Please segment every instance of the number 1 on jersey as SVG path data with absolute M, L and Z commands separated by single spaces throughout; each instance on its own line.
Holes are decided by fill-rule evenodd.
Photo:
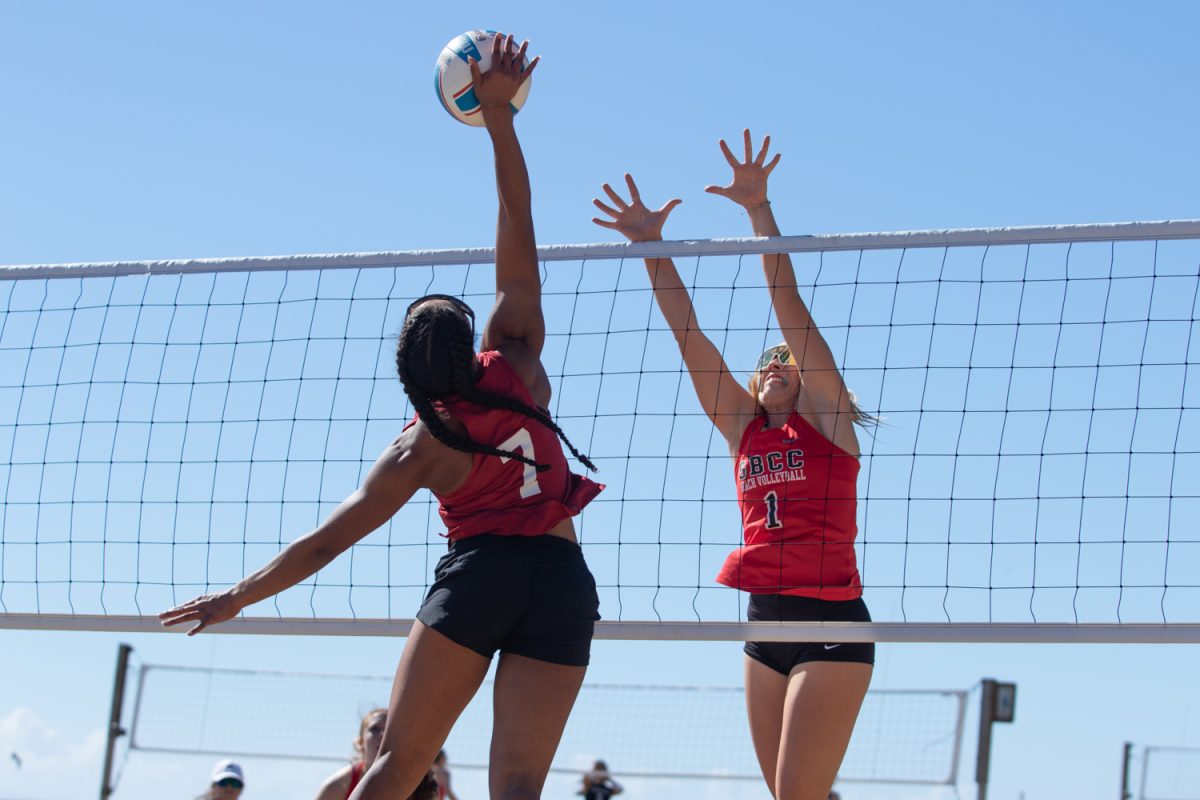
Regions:
M 499 450 L 518 451 L 531 461 L 536 461 L 531 435 L 526 428 L 522 428 L 497 446 Z M 536 467 L 530 464 L 524 464 L 523 481 L 519 494 L 522 499 L 527 498 L 540 493 L 540 487 L 537 482 L 537 472 Z M 506 463 L 513 459 L 507 456 L 501 456 L 502 462 Z
M 767 520 L 766 527 L 769 529 L 776 529 L 782 527 L 778 506 L 778 498 L 775 491 L 771 491 L 764 498 L 767 510 Z

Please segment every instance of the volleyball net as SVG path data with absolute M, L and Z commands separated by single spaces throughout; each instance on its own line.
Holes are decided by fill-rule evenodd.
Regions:
M 553 384 L 551 411 L 573 442 L 596 462 L 607 488 L 576 521 L 581 541 L 600 588 L 603 637 L 932 641 L 1200 641 L 1200 344 L 1200 221 L 541 247 L 547 339 L 542 358 Z M 483 315 L 495 297 L 491 250 L 8 267 L 0 274 L 0 627 L 157 630 L 154 614 L 204 591 L 231 585 L 315 525 L 348 495 L 413 413 L 394 374 L 394 342 L 409 302 L 432 291 L 461 296 Z M 654 304 L 642 257 L 673 256 L 696 305 L 699 324 L 746 379 L 763 349 L 780 341 L 758 256 L 790 251 L 802 293 L 860 404 L 883 422 L 861 433 L 857 556 L 874 624 L 745 623 L 745 594 L 714 584 L 721 561 L 741 541 L 730 454 L 697 403 L 672 335 Z M 313 577 L 223 627 L 227 632 L 403 633 L 418 607 L 445 543 L 434 500 L 421 492 L 384 526 Z
M 132 685 L 136 696 L 129 723 L 130 751 L 297 759 L 348 762 L 353 754 L 349 746 L 365 713 L 388 699 L 392 678 L 148 665 L 142 665 Z M 744 734 L 745 699 L 741 688 L 584 684 L 565 731 L 553 766 L 555 772 L 579 774 L 589 769 L 597 758 L 604 758 L 621 778 L 733 780 L 762 781 L 751 744 Z M 876 783 L 953 785 L 958 776 L 968 693 L 962 690 L 869 691 L 838 779 L 840 783 Z M 491 693 L 489 684 L 467 708 L 446 744 L 456 768 L 487 769 L 491 735 Z M 712 733 L 701 741 L 682 734 L 701 729 Z
M 1144 746 L 1139 748 L 1141 775 L 1136 784 L 1136 795 L 1130 790 L 1126 796 L 1140 800 L 1200 800 L 1200 748 L 1171 746 Z

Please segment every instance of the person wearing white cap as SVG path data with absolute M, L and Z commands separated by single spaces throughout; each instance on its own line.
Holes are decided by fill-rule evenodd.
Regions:
M 213 768 L 210 789 L 196 800 L 237 800 L 241 794 L 245 784 L 243 768 L 237 763 L 231 760 L 220 760 Z

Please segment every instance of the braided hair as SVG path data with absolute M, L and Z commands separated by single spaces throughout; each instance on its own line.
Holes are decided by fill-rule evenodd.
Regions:
M 456 397 L 487 407 L 509 410 L 534 420 L 554 431 L 575 457 L 590 470 L 595 471 L 594 463 L 574 447 L 564 433 L 546 412 L 513 398 L 479 389 L 476 384 L 476 364 L 473 329 L 454 302 L 424 302 L 424 298 L 415 302 L 405 320 L 397 342 L 396 357 L 397 370 L 404 390 L 419 417 L 436 439 L 452 449 L 470 453 L 480 453 L 514 459 L 543 471 L 550 469 L 549 464 L 541 464 L 520 453 L 501 449 L 475 441 L 450 429 L 437 412 L 433 401 Z

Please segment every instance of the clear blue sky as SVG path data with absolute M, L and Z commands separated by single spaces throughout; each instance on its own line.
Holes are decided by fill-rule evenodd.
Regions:
M 498 13 L 495 4 L 462 3 L 452 13 L 371 2 L 344 8 L 312 3 L 167 5 L 8 4 L 0 11 L 0 264 L 468 247 L 491 244 L 495 201 L 486 136 L 449 120 L 430 91 L 432 63 L 443 43 L 465 29 L 490 26 L 527 36 L 545 60 L 518 124 L 531 168 L 539 242 L 549 244 L 611 239 L 590 223 L 597 187 L 631 170 L 648 198 L 683 197 L 668 233 L 676 239 L 748 235 L 745 217 L 701 189 L 727 175 L 715 141 L 746 128 L 771 133 L 784 159 L 772 180 L 773 203 L 785 234 L 1198 218 L 1195 83 L 1200 63 L 1194 42 L 1200 11 L 1185 2 L 1146 7 L 1019 3 L 989 10 L 956 4 L 742 7 L 704 3 L 622 3 L 577 8 L 533 1 Z M 1016 726 L 997 730 L 991 798 L 1096 797 L 1116 793 L 1121 741 L 1200 747 L 1200 710 L 1193 683 L 1200 655 L 1197 646 L 925 646 L 881 646 L 875 688 L 969 688 L 987 675 L 1020 684 Z M 116 635 L 1 633 L 0 748 L 26 754 L 21 772 L 0 751 L 0 798 L 47 799 L 90 795 L 100 779 L 96 740 L 106 713 Z M 145 662 L 385 674 L 393 669 L 401 641 L 139 637 L 132 641 Z M 597 643 L 591 680 L 736 686 L 741 676 L 737 645 Z M 209 764 L 134 753 L 118 796 L 132 800 L 201 790 Z M 247 800 L 300 795 L 312 766 L 253 764 Z M 460 797 L 483 796 L 478 777 L 462 773 Z M 872 796 L 863 788 L 848 787 L 847 800 Z M 546 796 L 568 796 L 561 783 Z

